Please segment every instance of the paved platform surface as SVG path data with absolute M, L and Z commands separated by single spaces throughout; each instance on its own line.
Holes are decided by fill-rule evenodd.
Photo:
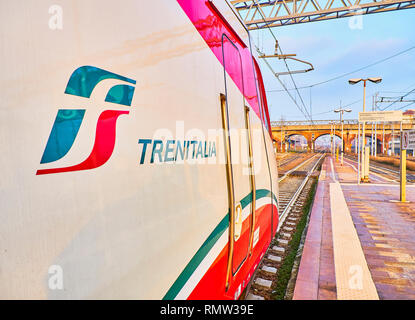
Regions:
M 357 180 L 355 163 L 347 160 L 342 167 L 330 157 L 325 157 L 311 214 L 293 299 L 415 299 L 415 186 L 407 186 L 407 203 L 392 202 L 399 199 L 399 185 L 393 184 L 386 178 L 376 175 L 369 175 L 372 183 L 357 185 Z

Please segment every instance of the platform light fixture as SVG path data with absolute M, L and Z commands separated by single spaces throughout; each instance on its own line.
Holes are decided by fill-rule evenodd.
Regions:
M 340 109 L 335 109 L 334 112 L 336 113 L 343 112 L 341 113 L 348 112 L 352 112 L 352 110 L 350 109 L 344 109 L 338 108 Z
M 357 78 L 349 79 L 349 84 L 354 85 L 362 81 L 363 81 L 364 86 L 363 91 L 363 112 L 365 112 L 366 86 L 366 82 L 369 81 L 373 83 L 378 84 L 382 81 L 382 77 L 372 77 L 370 78 L 365 78 L 367 79 L 361 78 Z M 362 168 L 363 168 L 364 162 L 364 151 L 366 143 L 365 134 L 365 122 L 363 122 L 362 136 L 363 140 L 362 147 L 362 159 L 361 157 L 362 164 Z M 368 173 L 367 171 L 367 176 L 366 178 L 366 173 L 362 170 L 361 176 L 361 180 L 363 180 L 367 179 L 368 181 Z
M 340 107 L 339 109 L 335 109 L 334 112 L 336 113 L 340 113 L 341 131 L 341 165 L 343 165 L 344 149 L 343 131 L 343 116 L 344 112 L 348 112 L 348 113 L 352 112 L 352 110 L 347 108 L 345 109 Z
M 367 79 L 359 78 L 349 79 L 349 84 L 353 85 L 358 83 L 362 81 L 364 81 L 364 84 L 366 84 L 366 81 L 370 81 L 377 84 L 381 82 L 382 80 L 382 78 L 378 77 L 372 77 L 370 78 L 365 78 Z

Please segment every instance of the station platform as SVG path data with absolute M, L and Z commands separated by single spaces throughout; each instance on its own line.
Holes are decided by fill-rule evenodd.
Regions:
M 370 175 L 371 183 L 357 185 L 357 174 L 356 163 L 345 161 L 343 167 L 328 155 L 324 160 L 314 201 L 312 208 L 294 293 L 293 300 L 340 300 L 415 299 L 415 185 L 407 185 L 407 203 L 399 203 L 399 185 L 379 175 Z

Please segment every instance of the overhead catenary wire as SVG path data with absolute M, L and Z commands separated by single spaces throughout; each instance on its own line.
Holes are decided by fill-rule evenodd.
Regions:
M 343 106 L 343 108 L 345 108 L 353 105 L 357 103 L 362 101 L 362 99 L 358 99 L 360 100 L 357 100 L 348 104 Z M 326 114 L 334 112 L 335 109 L 333 109 L 331 110 L 319 113 L 314 114 L 316 115 L 319 115 Z
M 410 106 L 414 104 L 415 104 L 415 102 L 412 102 L 400 108 L 396 109 L 397 110 L 401 110 L 408 107 L 409 106 Z
M 315 116 L 326 114 L 328 114 L 334 112 L 335 109 L 331 109 L 327 111 L 326 111 L 313 114 Z M 357 100 L 343 106 L 345 108 L 353 105 L 362 101 L 362 99 L 358 99 L 360 100 Z M 296 118 L 295 116 L 294 118 Z
M 415 88 L 413 89 L 397 99 L 387 106 L 385 108 L 381 109 L 383 111 L 387 109 L 388 109 L 396 103 L 401 101 L 399 100 L 403 100 L 403 98 L 404 98 L 414 92 L 415 92 Z
M 415 46 L 412 46 L 412 47 L 380 60 L 352 71 L 340 75 L 329 79 L 324 81 L 318 82 L 311 85 L 303 86 L 301 87 L 289 88 L 287 89 L 291 91 L 294 90 L 305 89 L 310 88 L 324 84 L 343 78 L 352 74 L 366 69 L 376 65 L 384 62 L 398 56 L 415 49 Z M 286 90 L 274 89 L 276 90 L 267 90 L 267 92 L 281 92 Z
M 269 64 L 264 57 L 264 60 L 275 76 L 283 88 L 283 90 L 268 90 L 265 92 L 281 92 L 285 91 L 290 97 L 293 101 L 297 107 L 303 114 L 306 118 L 308 117 L 312 122 L 312 117 L 308 111 L 303 99 L 301 95 L 299 90 L 302 89 L 310 88 L 317 86 L 346 77 L 347 76 L 360 71 L 371 67 L 384 62 L 409 51 L 415 49 L 415 45 L 407 49 L 365 66 L 349 72 L 340 75 L 333 78 L 306 86 L 298 87 L 294 80 L 293 76 L 289 67 L 287 63 L 286 59 L 283 59 L 286 67 L 295 88 L 287 88 L 282 82 Z M 297 93 L 303 106 L 304 110 L 299 106 L 297 102 L 289 92 L 289 91 L 295 90 Z M 267 24 L 266 27 L 276 42 L 277 42 L 277 39 L 270 27 Z M 263 20 L 266 21 L 266 19 L 260 9 L 259 12 Z M 281 55 L 284 55 L 282 50 L 280 46 L 276 49 L 279 50 Z M 311 98 L 310 99 L 310 112 L 311 110 Z M 385 108 L 387 109 L 396 102 Z M 257 4 L 255 0 L 252 1 Z M 259 50 L 258 46 L 257 48 L 258 52 Z M 309 96 L 311 97 L 311 92 Z
M 285 59 L 284 58 L 284 62 L 287 70 L 290 76 L 292 82 L 295 88 L 300 99 L 306 114 L 307 114 L 308 118 L 312 121 L 312 118 L 308 111 L 306 106 L 300 93 L 298 89 L 294 79 L 291 73 L 291 71 Z M 297 107 L 299 107 L 296 101 L 291 95 L 288 91 L 286 87 L 279 78 L 277 74 L 273 72 L 274 75 L 278 80 L 288 94 L 295 103 Z M 267 24 L 267 28 L 274 39 L 277 43 L 277 39 L 275 35 L 269 26 Z M 265 23 L 266 19 L 263 14 L 261 10 L 259 10 L 259 12 Z M 281 55 L 283 55 L 283 50 L 282 52 L 281 46 L 278 46 L 278 50 L 280 51 Z M 252 0 L 257 6 L 256 0 Z M 270 68 L 270 66 L 267 61 L 267 64 Z M 257 46 L 257 50 L 259 51 L 259 49 Z
M 303 117 L 310 119 L 312 122 L 311 116 L 307 113 L 307 109 L 303 110 L 296 100 L 291 94 L 288 90 L 286 92 L 302 114 L 305 116 Z M 272 68 L 272 67 L 267 60 L 268 59 L 263 59 L 263 60 L 274 75 L 275 75 L 275 71 Z M 277 79 L 283 88 L 286 88 L 285 84 L 284 84 L 278 76 L 276 76 Z M 256 47 L 257 50 L 260 54 L 260 51 L 258 47 Z

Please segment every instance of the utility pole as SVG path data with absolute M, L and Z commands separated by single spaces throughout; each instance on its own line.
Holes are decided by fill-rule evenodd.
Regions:
M 344 146 L 343 129 L 343 116 L 344 112 L 350 112 L 353 110 L 349 109 L 343 109 L 341 106 L 339 109 L 335 109 L 334 112 L 339 113 L 340 113 L 341 132 L 341 165 L 343 165 L 344 150 Z
M 375 148 L 374 155 L 377 156 L 377 124 L 379 123 L 375 122 Z M 379 93 L 377 92 L 375 95 L 374 102 L 374 106 L 376 112 L 377 110 L 377 97 Z
M 360 78 L 356 79 L 351 79 L 349 80 L 349 84 L 354 85 L 362 81 L 363 81 L 363 112 L 365 112 L 366 89 L 366 82 L 369 81 L 377 84 L 381 82 L 383 78 L 370 78 L 362 79 L 364 78 Z M 364 167 L 365 169 L 365 160 L 364 155 L 365 157 L 365 152 L 364 152 L 366 144 L 365 133 L 365 123 L 363 120 L 363 125 L 362 134 L 363 138 L 362 149 L 362 160 L 361 158 L 362 163 L 362 173 L 361 177 L 362 181 L 365 180 L 365 174 L 366 174 L 365 170 L 363 170 Z M 366 173 L 369 174 L 369 172 Z
M 401 120 L 400 127 L 400 201 L 402 202 L 406 202 L 406 178 L 407 180 L 406 173 L 406 162 L 407 150 L 403 148 L 403 135 L 402 126 L 402 122 Z
M 336 123 L 334 120 L 333 125 L 333 155 L 335 155 L 336 143 L 336 139 L 335 141 L 336 133 L 335 135 L 336 129 Z
M 373 143 L 373 136 L 374 132 L 373 131 L 374 127 L 374 123 L 372 121 L 372 129 L 370 133 L 370 153 L 373 157 L 375 150 L 375 145 Z M 372 96 L 372 112 L 375 111 L 375 98 L 376 97 Z
M 283 152 L 283 127 L 285 118 L 282 115 L 280 120 L 281 122 L 281 152 Z
M 330 120 L 330 151 L 333 155 L 332 151 L 333 149 L 333 134 L 332 123 Z

